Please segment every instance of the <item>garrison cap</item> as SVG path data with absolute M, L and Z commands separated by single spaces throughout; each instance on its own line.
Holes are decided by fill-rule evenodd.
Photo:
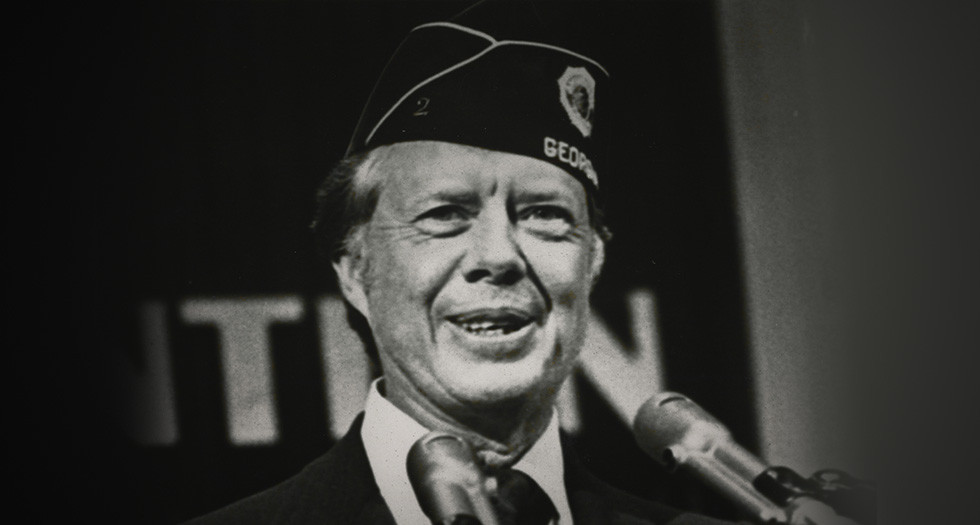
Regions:
M 552 163 L 578 179 L 591 192 L 599 190 L 599 171 L 605 163 L 606 134 L 599 121 L 603 105 L 599 98 L 608 80 L 608 72 L 595 60 L 554 43 L 547 25 L 531 2 L 482 2 L 447 21 L 432 22 L 415 27 L 395 52 L 379 79 L 363 112 L 346 154 L 350 155 L 393 143 L 424 140 L 442 141 L 524 155 Z

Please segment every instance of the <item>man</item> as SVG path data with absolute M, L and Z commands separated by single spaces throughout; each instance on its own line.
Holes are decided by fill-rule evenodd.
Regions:
M 368 327 L 365 336 L 376 348 L 384 378 L 372 385 L 364 413 L 336 446 L 293 478 L 276 487 L 200 519 L 197 523 L 428 523 L 409 481 L 405 462 L 410 447 L 430 430 L 444 431 L 467 440 L 490 479 L 489 492 L 507 523 L 716 523 L 620 493 L 584 472 L 559 432 L 554 400 L 582 348 L 592 288 L 601 271 L 608 237 L 597 200 L 604 161 L 601 94 L 608 75 L 602 65 L 588 57 L 514 29 L 496 4 L 470 9 L 452 21 L 425 24 L 414 29 L 387 66 L 364 111 L 346 157 L 321 186 L 315 231 L 332 264 L 355 323 Z M 512 499 L 508 482 L 516 476 L 524 488 Z M 522 28 L 535 28 L 532 10 L 519 20 Z

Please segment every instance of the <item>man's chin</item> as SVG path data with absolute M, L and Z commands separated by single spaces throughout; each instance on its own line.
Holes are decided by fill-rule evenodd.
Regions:
M 556 389 L 540 364 L 529 360 L 520 360 L 516 362 L 471 364 L 445 371 L 443 382 L 444 386 L 457 400 L 483 408 L 494 406 L 514 404 L 539 398 L 542 394 Z

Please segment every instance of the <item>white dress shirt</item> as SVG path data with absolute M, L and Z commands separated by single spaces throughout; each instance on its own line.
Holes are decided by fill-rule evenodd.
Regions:
M 383 498 L 398 525 L 430 525 L 430 521 L 424 514 L 416 498 L 408 477 L 406 461 L 409 450 L 415 442 L 429 431 L 382 396 L 378 389 L 380 378 L 372 384 L 367 398 L 361 435 L 372 471 Z M 559 437 L 559 426 L 557 414 L 553 411 L 547 428 L 541 437 L 513 468 L 521 471 L 528 475 L 540 485 L 558 510 L 558 525 L 572 525 L 572 518 L 564 483 L 564 468 Z

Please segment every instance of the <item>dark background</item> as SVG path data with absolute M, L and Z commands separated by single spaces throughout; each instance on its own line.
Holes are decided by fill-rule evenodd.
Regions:
M 39 305 L 12 319 L 11 348 L 41 348 L 11 368 L 18 399 L 38 400 L 25 406 L 24 444 L 11 449 L 15 476 L 26 488 L 22 504 L 37 516 L 98 516 L 100 522 L 171 523 L 211 510 L 286 478 L 329 447 L 316 360 L 315 330 L 310 319 L 273 331 L 274 346 L 294 349 L 276 370 L 280 414 L 281 438 L 274 446 L 235 448 L 225 439 L 214 330 L 199 327 L 171 326 L 181 442 L 166 448 L 140 448 L 126 438 L 115 407 L 118 396 L 107 363 L 120 354 L 139 361 L 135 307 L 144 300 L 159 300 L 171 306 L 185 297 L 299 294 L 308 300 L 334 290 L 328 267 L 316 259 L 309 230 L 315 185 L 343 152 L 373 82 L 404 34 L 417 24 L 449 17 L 464 6 L 459 2 L 331 3 L 206 2 L 159 5 L 46 6 L 21 22 L 8 53 L 28 92 L 12 100 L 26 118 L 14 121 L 44 144 L 43 155 L 28 149 L 24 172 L 36 175 L 33 191 L 7 197 L 39 197 L 26 219 L 11 201 L 6 213 L 12 240 L 24 235 L 23 271 L 11 274 L 12 286 L 42 277 L 55 291 L 36 294 Z M 656 292 L 666 387 L 689 395 L 727 424 L 739 442 L 759 451 L 747 334 L 741 245 L 736 221 L 714 3 L 705 1 L 608 3 L 583 15 L 565 4 L 552 6 L 575 47 L 603 62 L 615 80 L 614 163 L 604 176 L 613 240 L 594 303 L 605 321 L 621 338 L 629 338 L 623 295 L 641 285 Z M 627 428 L 583 382 L 583 431 L 576 439 L 587 465 L 609 482 L 638 494 L 723 517 L 732 510 L 686 479 L 668 476 L 634 447 Z M 25 220 L 43 227 L 42 235 L 20 233 Z M 26 321 L 42 321 L 42 329 L 26 330 Z

